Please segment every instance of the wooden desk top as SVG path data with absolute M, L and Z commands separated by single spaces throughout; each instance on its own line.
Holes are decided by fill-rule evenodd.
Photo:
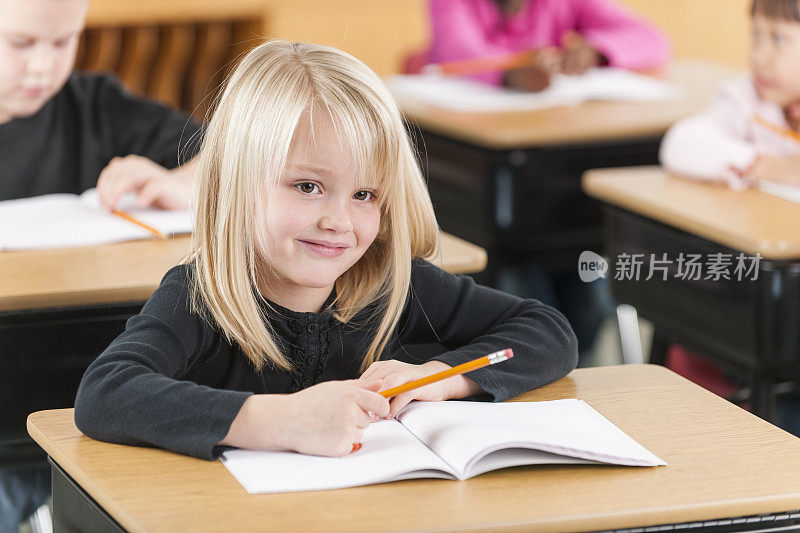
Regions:
M 442 109 L 403 97 L 398 102 L 405 116 L 425 129 L 484 147 L 495 149 L 507 149 L 649 137 L 663 134 L 675 121 L 698 111 L 706 106 L 720 82 L 744 74 L 739 70 L 700 60 L 680 60 L 667 68 L 664 78 L 685 88 L 685 99 L 650 103 L 588 102 L 578 106 L 519 112 L 465 113 Z
M 646 364 L 576 370 L 560 381 L 519 397 L 528 401 L 580 397 L 648 449 L 669 463 L 667 467 L 643 468 L 608 466 L 531 466 L 491 472 L 463 482 L 444 480 L 413 480 L 339 490 L 286 494 L 248 495 L 219 461 L 209 462 L 161 450 L 100 443 L 84 436 L 74 426 L 72 409 L 42 411 L 28 416 L 28 431 L 47 453 L 125 528 L 132 531 L 217 530 L 221 527 L 239 531 L 264 529 L 334 531 L 382 531 L 521 530 L 536 531 L 609 529 L 710 519 L 800 509 L 800 440 L 661 367 Z
M 709 184 L 671 176 L 659 166 L 593 169 L 584 174 L 582 185 L 587 194 L 603 201 L 740 251 L 750 254 L 760 253 L 765 259 L 776 260 L 800 259 L 800 205 L 757 190 L 736 192 L 721 184 Z
M 158 241 L 135 241 L 102 246 L 26 252 L 0 252 L 0 311 L 109 303 L 145 301 L 157 287 L 164 274 L 187 254 L 190 244 L 188 236 Z M 434 263 L 454 273 L 474 273 L 484 269 L 487 262 L 486 250 L 449 234 L 443 234 L 441 256 L 431 259 Z

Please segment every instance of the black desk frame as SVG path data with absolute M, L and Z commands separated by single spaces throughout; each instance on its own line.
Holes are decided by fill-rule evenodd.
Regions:
M 53 525 L 55 533 L 82 531 L 109 533 L 119 533 L 125 530 L 52 459 L 48 457 L 51 466 L 52 476 L 53 512 Z M 732 520 L 724 518 L 713 520 L 662 526 L 650 526 L 615 530 L 615 533 L 642 533 L 646 531 L 663 531 L 686 530 L 699 533 L 748 532 L 800 531 L 800 513 L 796 512 L 779 514 L 750 516 Z M 268 495 L 258 495 L 253 497 L 268 497 Z
M 48 409 L 72 407 L 81 377 L 88 366 L 124 329 L 126 320 L 140 311 L 144 302 L 124 303 L 0 312 L 0 421 L 0 466 L 17 466 L 44 463 L 44 456 L 26 432 L 26 418 L 31 412 Z
M 489 149 L 411 126 L 411 134 L 415 141 L 439 223 L 443 230 L 487 249 L 489 260 L 487 269 L 476 278 L 489 285 L 495 285 L 497 273 L 504 266 L 519 261 L 533 260 L 542 266 L 577 268 L 578 255 L 584 250 L 599 250 L 602 244 L 601 219 L 601 204 L 583 193 L 580 184 L 583 171 L 593 168 L 657 164 L 658 148 L 661 136 L 597 143 L 581 143 L 520 149 Z
M 797 380 L 800 374 L 800 261 L 772 261 L 760 259 L 757 280 L 693 280 L 677 279 L 675 261 L 679 253 L 708 255 L 718 253 L 738 255 L 738 251 L 614 206 L 605 206 L 605 246 L 609 259 L 609 274 L 613 296 L 620 302 L 633 305 L 641 315 L 655 324 L 655 334 L 650 363 L 663 364 L 667 347 L 671 343 L 678 343 L 716 361 L 724 367 L 748 376 L 752 384 L 751 404 L 753 413 L 769 421 L 775 420 L 775 387 L 776 381 Z M 651 253 L 658 260 L 665 254 L 673 261 L 667 280 L 655 275 L 651 280 L 617 280 L 616 270 L 619 254 L 643 254 L 642 278 L 648 272 Z

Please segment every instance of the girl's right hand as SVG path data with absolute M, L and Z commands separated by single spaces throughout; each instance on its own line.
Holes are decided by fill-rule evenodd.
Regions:
M 253 395 L 246 400 L 230 427 L 228 435 L 218 444 L 250 449 L 272 449 L 291 450 L 306 454 L 329 456 L 343 456 L 351 453 L 354 444 L 361 442 L 363 431 L 372 421 L 387 416 L 390 409 L 388 400 L 376 392 L 382 388 L 382 380 L 361 381 L 357 380 L 324 382 L 290 395 Z
M 366 382 L 355 380 L 323 382 L 288 396 L 281 441 L 286 448 L 305 454 L 329 456 L 343 456 L 352 452 L 354 443 L 361 443 L 363 431 L 373 421 L 385 417 L 389 414 L 389 400 L 377 393 L 382 387 L 382 380 L 373 380 Z

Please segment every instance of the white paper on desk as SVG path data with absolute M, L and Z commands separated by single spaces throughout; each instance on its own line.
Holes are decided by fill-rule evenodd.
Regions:
M 780 197 L 786 200 L 800 204 L 800 187 L 798 186 L 775 182 L 767 181 L 759 181 L 758 186 L 760 190 L 772 195 Z
M 667 464 L 646 449 L 583 401 L 574 398 L 541 402 L 510 402 L 501 404 L 481 402 L 450 401 L 446 402 L 415 402 L 398 417 L 402 424 L 441 457 L 445 458 L 460 478 L 466 478 L 499 468 L 521 464 L 574 463 L 607 463 L 632 466 L 654 466 Z M 533 461 L 521 460 L 532 450 L 546 453 Z
M 456 111 L 477 113 L 484 112 L 521 111 L 576 105 L 586 101 L 597 100 L 628 102 L 650 102 L 678 99 L 683 96 L 682 88 L 674 84 L 625 70 L 612 68 L 596 68 L 582 75 L 554 75 L 550 87 L 544 91 L 533 93 L 492 86 L 464 78 L 433 75 L 396 75 L 388 78 L 388 85 L 397 97 Z
M 59 248 L 105 244 L 130 240 L 152 238 L 152 233 L 143 228 L 109 212 L 100 206 L 96 189 L 90 189 L 79 196 L 71 194 L 55 194 L 0 202 L 0 250 L 21 250 Z M 128 194 L 119 201 L 118 208 L 167 235 L 190 233 L 192 229 L 192 221 L 187 210 L 136 209 L 135 195 Z
M 370 424 L 364 431 L 361 450 L 347 456 L 336 458 L 305 455 L 292 452 L 280 452 L 237 450 L 226 451 L 221 459 L 226 467 L 249 493 L 289 492 L 343 488 L 416 477 L 448 477 L 449 466 L 395 420 L 386 420 Z
M 466 479 L 488 471 L 520 465 L 603 463 L 631 466 L 656 466 L 666 464 L 620 430 L 583 401 L 572 399 L 541 402 L 488 403 L 459 401 L 437 402 L 412 402 L 395 420 L 373 423 L 364 431 L 362 447 L 358 452 L 341 458 L 327 458 L 288 452 L 263 452 L 244 450 L 227 450 L 222 457 L 223 463 L 248 492 L 255 493 L 333 489 L 412 478 L 435 478 Z

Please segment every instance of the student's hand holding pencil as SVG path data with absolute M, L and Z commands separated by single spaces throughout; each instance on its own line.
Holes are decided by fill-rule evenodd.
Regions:
M 112 210 L 125 192 L 131 192 L 137 194 L 137 206 L 141 208 L 152 207 L 163 209 L 179 209 L 187 207 L 191 193 L 192 181 L 181 168 L 170 170 L 145 157 L 133 155 L 122 157 L 115 157 L 101 172 L 98 179 L 97 187 L 100 203 Z
M 397 416 L 407 404 L 413 400 L 434 401 L 462 398 L 482 393 L 482 389 L 472 380 L 463 375 L 457 375 L 397 395 L 391 400 L 389 417 L 393 418 Z M 381 391 L 394 388 L 417 379 L 423 378 L 451 368 L 448 364 L 438 361 L 431 361 L 418 365 L 410 364 L 395 360 L 373 362 L 359 380 L 367 382 L 377 379 L 381 380 L 383 385 Z
M 389 401 L 376 392 L 385 388 L 378 378 L 367 382 L 360 380 L 330 381 L 317 384 L 292 394 L 259 394 L 248 397 L 230 427 L 228 434 L 217 444 L 257 450 L 290 450 L 305 454 L 338 457 L 359 450 L 364 430 L 372 422 L 389 414 Z
M 561 64 L 561 55 L 559 50 L 553 47 L 547 47 L 532 52 L 530 64 L 508 70 L 504 75 L 503 82 L 506 86 L 532 92 L 538 92 L 543 90 L 550 86 L 552 76 L 559 71 Z

